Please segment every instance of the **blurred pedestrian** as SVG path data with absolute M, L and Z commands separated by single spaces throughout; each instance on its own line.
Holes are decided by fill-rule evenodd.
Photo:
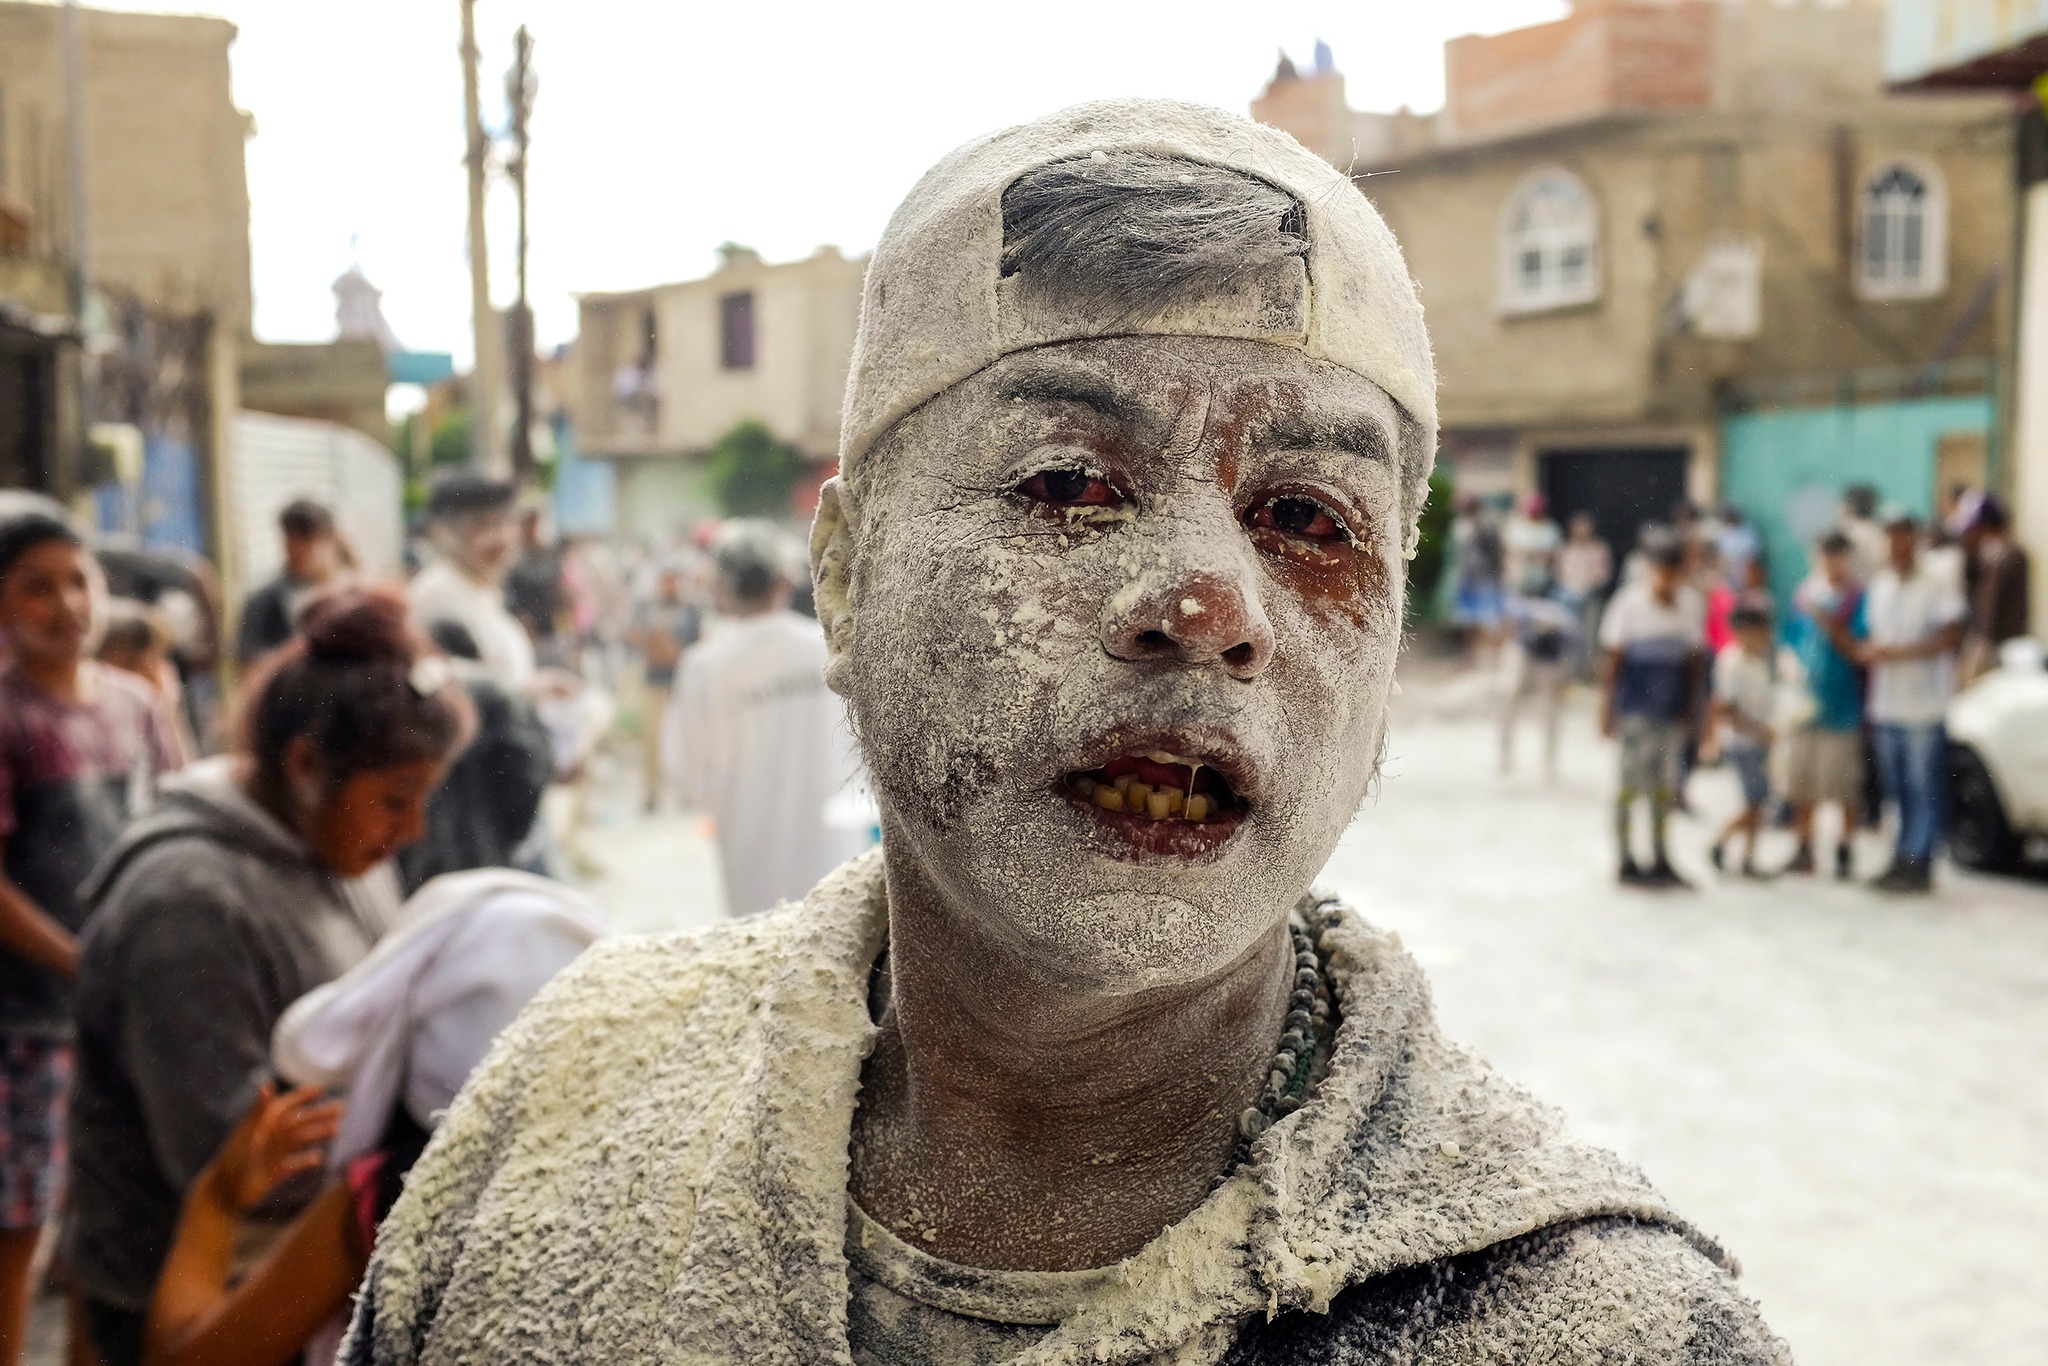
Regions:
M 500 684 L 516 692 L 530 691 L 537 678 L 536 651 L 526 626 L 507 608 L 506 584 L 520 550 L 515 514 L 516 490 L 512 484 L 460 470 L 439 480 L 430 494 L 426 513 L 429 535 L 438 558 L 413 579 L 408 589 L 413 618 L 422 630 L 430 632 L 436 623 L 449 620 L 462 626 L 476 644 L 482 665 Z
M 679 667 L 686 652 L 697 643 L 702 633 L 702 608 L 689 598 L 683 565 L 673 563 L 661 567 L 651 599 L 636 606 L 628 641 L 640 654 L 642 662 L 646 808 L 651 813 L 659 808 L 661 791 L 661 722 L 670 704 Z
M 818 623 L 788 610 L 791 552 L 780 532 L 766 522 L 736 521 L 723 528 L 713 548 L 720 627 L 683 658 L 666 731 L 667 770 L 680 797 L 714 819 L 729 914 L 742 917 L 804 895 L 821 877 L 866 846 L 865 833 L 830 824 L 826 807 L 849 786 L 858 771 L 840 703 L 825 687 L 826 644 Z
M 272 1033 L 275 1075 L 302 1088 L 282 1095 L 267 1085 L 195 1182 L 178 1222 L 147 1317 L 145 1358 L 154 1366 L 238 1366 L 302 1360 L 309 1366 L 330 1366 L 380 1224 L 440 1118 L 497 1036 L 527 1001 L 605 931 L 597 910 L 567 886 L 527 875 L 497 870 L 438 878 L 408 901 L 404 924 L 351 970 L 294 1003 Z M 261 1260 L 238 1275 L 235 1254 L 246 1220 L 287 1180 L 324 1167 L 328 1177 L 320 1193 L 277 1238 Z M 346 1101 L 327 1102 L 320 1087 Z
M 554 744 L 532 701 L 497 684 L 483 669 L 474 640 L 460 624 L 445 620 L 432 627 L 431 639 L 446 655 L 476 714 L 475 732 L 427 802 L 423 835 L 398 853 L 396 863 L 404 893 L 411 895 L 436 876 L 483 868 L 522 868 L 537 872 L 546 870 L 550 848 L 541 814 L 543 798 L 557 771 Z
M 1644 576 L 1617 593 L 1607 606 L 1599 633 L 1603 652 L 1601 732 L 1620 741 L 1620 780 L 1615 811 L 1620 857 L 1619 880 L 1625 885 L 1665 888 L 1687 887 L 1668 860 L 1667 826 L 1682 780 L 1683 749 L 1694 724 L 1704 649 L 1704 609 L 1697 593 L 1686 583 L 1686 552 L 1683 542 L 1669 529 L 1654 529 L 1643 539 Z M 1646 870 L 1633 858 L 1633 813 L 1639 799 L 1649 810 L 1652 863 Z
M 1841 829 L 1835 851 L 1835 876 L 1845 881 L 1853 875 L 1853 844 L 1864 804 L 1864 673 L 1857 659 L 1867 634 L 1863 586 L 1855 580 L 1853 543 L 1841 531 L 1832 531 L 1817 544 L 1814 570 L 1795 595 L 1795 613 L 1788 624 L 1787 643 L 1800 662 L 1803 693 L 1781 724 L 1787 725 L 1786 796 L 1792 805 L 1798 845 L 1786 872 L 1815 873 L 1814 830 L 1818 807 L 1833 802 L 1840 810 Z
M 519 552 L 504 578 L 504 601 L 506 608 L 525 628 L 539 663 L 554 668 L 573 668 L 575 659 L 574 637 L 562 635 L 568 617 L 563 548 L 549 539 L 544 510 L 528 506 L 518 511 Z
M 1756 606 L 1744 605 L 1733 610 L 1729 623 L 1733 639 L 1714 656 L 1711 716 L 1705 759 L 1724 759 L 1735 771 L 1741 791 L 1742 809 L 1719 833 L 1709 852 L 1715 870 L 1725 870 L 1727 845 L 1738 835 L 1745 839 L 1741 873 L 1749 877 L 1761 876 L 1756 861 L 1757 845 L 1769 796 L 1768 761 L 1775 737 L 1771 725 L 1775 679 L 1771 618 Z
M 148 805 L 155 780 L 180 762 L 154 697 L 140 680 L 89 659 L 87 647 L 94 625 L 93 569 L 80 537 L 63 522 L 34 514 L 9 520 L 0 531 L 0 635 L 4 635 L 6 663 L 0 665 L 0 1366 L 13 1366 L 24 1349 L 32 1260 L 43 1226 L 58 1209 L 64 1164 L 66 1114 L 75 1054 L 73 1006 L 81 934 L 90 909 L 78 889 L 130 819 Z
M 1500 769 L 1504 776 L 1513 772 L 1516 728 L 1524 699 L 1536 698 L 1543 729 L 1543 773 L 1546 783 L 1557 779 L 1558 744 L 1565 690 L 1571 679 L 1578 654 L 1579 616 L 1543 567 L 1531 565 L 1514 593 L 1508 596 L 1504 609 L 1511 652 L 1511 677 L 1503 700 L 1500 727 Z
M 1962 642 L 1966 608 L 1958 588 L 1920 563 L 1918 521 L 1904 508 L 1891 507 L 1882 515 L 1888 541 L 1888 564 L 1871 581 L 1865 603 L 1867 637 L 1860 654 L 1870 673 L 1867 709 L 1885 794 L 1899 809 L 1899 831 L 1890 868 L 1872 885 L 1887 892 L 1924 893 L 1931 890 L 1932 859 L 1939 840 L 1946 771 L 1945 716 L 1955 685 L 1956 654 Z
M 1854 567 L 1857 581 L 1868 586 L 1888 561 L 1887 537 L 1884 528 L 1877 519 L 1879 497 L 1874 485 L 1858 484 L 1844 489 L 1838 510 L 1837 529 L 1847 536 L 1854 548 Z
M 1579 672 L 1583 674 L 1588 665 L 1587 648 L 1594 637 L 1604 596 L 1615 574 L 1612 553 L 1606 541 L 1597 534 L 1596 524 L 1590 512 L 1578 512 L 1571 517 L 1568 536 L 1558 550 L 1556 576 L 1563 599 L 1579 617 Z
M 1467 494 L 1459 499 L 1451 530 L 1456 585 L 1453 603 L 1453 622 L 1466 631 L 1467 663 L 1480 666 L 1493 662 L 1497 650 L 1504 599 L 1503 582 L 1504 550 L 1499 526 L 1485 501 Z
M 1762 547 L 1757 533 L 1740 508 L 1731 503 L 1722 505 L 1719 516 L 1720 529 L 1715 540 L 1727 581 L 1739 591 L 1752 582 L 1752 570 L 1760 562 Z
M 87 1332 L 105 1366 L 132 1366 L 141 1359 L 143 1319 L 183 1198 L 269 1077 L 270 1029 L 291 1002 L 359 962 L 397 921 L 399 898 L 390 856 L 420 834 L 424 804 L 471 728 L 470 709 L 445 660 L 407 628 L 405 603 L 394 593 L 346 588 L 312 603 L 297 639 L 267 657 L 243 686 L 238 752 L 194 765 L 169 783 L 153 812 L 128 828 L 83 889 L 94 910 L 79 969 L 79 1063 L 74 1097 L 71 1201 L 61 1249 Z M 287 1216 L 309 1191 L 266 1213 Z
M 1541 495 L 1532 493 L 1523 498 L 1501 530 L 1504 585 L 1516 587 L 1533 581 L 1532 575 L 1540 574 L 1547 583 L 1554 576 L 1556 554 L 1563 538 L 1557 523 L 1549 516 L 1546 500 Z
M 1732 619 L 1738 596 L 1734 585 L 1724 572 L 1718 545 L 1710 540 L 1697 545 L 1692 555 L 1690 581 L 1705 605 L 1706 644 L 1710 657 L 1718 659 L 1720 652 L 1734 642 Z
M 1959 665 L 1959 683 L 1965 684 L 1997 664 L 1999 649 L 2006 641 L 2029 634 L 2030 614 L 2029 555 L 2011 536 L 2008 509 L 1995 494 L 1979 493 L 1960 510 L 1960 541 L 1967 558 L 1965 580 L 1968 610 L 1963 651 Z
M 302 498 L 289 502 L 279 514 L 278 523 L 283 542 L 284 566 L 279 576 L 252 592 L 241 607 L 237 656 L 244 667 L 291 639 L 299 616 L 313 596 L 336 584 L 344 572 L 348 557 L 330 509 L 318 501 Z
M 98 662 L 141 681 L 155 700 L 161 722 L 170 739 L 180 766 L 198 757 L 198 746 L 187 721 L 183 704 L 181 675 L 172 655 L 173 637 L 156 610 L 127 599 L 112 599 L 107 606 L 107 620 L 96 651 Z

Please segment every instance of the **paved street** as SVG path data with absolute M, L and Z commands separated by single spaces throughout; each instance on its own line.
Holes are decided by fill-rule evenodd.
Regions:
M 1639 1161 L 1685 1213 L 1742 1258 L 1746 1285 L 1806 1366 L 2037 1366 L 2048 1326 L 2048 884 L 1946 874 L 1934 900 L 1897 902 L 1827 881 L 1729 882 L 1691 894 L 1625 893 L 1613 886 L 1607 807 L 1612 762 L 1583 699 L 1569 718 L 1563 781 L 1498 780 L 1488 701 L 1476 680 L 1409 681 L 1382 791 L 1337 852 L 1326 879 L 1379 922 L 1396 928 L 1432 976 L 1446 1030 L 1570 1113 L 1578 1131 Z M 694 822 L 676 816 L 647 822 L 599 803 L 583 846 L 613 871 L 595 887 L 634 929 L 701 921 L 717 876 Z M 1677 859 L 1705 885 L 1707 829 L 1736 803 L 1731 778 L 1707 772 L 1693 784 L 1700 817 L 1676 822 Z M 1886 851 L 1874 840 L 1861 851 L 1866 873 L 1876 873 Z M 1522 737 L 1526 769 L 1534 770 L 1534 732 Z
M 1404 939 L 1432 976 L 1446 1030 L 1570 1113 L 1579 1132 L 1638 1160 L 1686 1214 L 1742 1258 L 1746 1285 L 1806 1366 L 2040 1363 L 2048 1324 L 2048 884 L 1947 874 L 1932 901 L 1894 901 L 1830 882 L 1723 883 L 1694 894 L 1624 893 L 1613 885 L 1607 808 L 1612 758 L 1595 740 L 1589 707 L 1570 717 L 1562 784 L 1496 779 L 1493 732 L 1471 690 L 1410 685 L 1380 800 L 1363 814 L 1331 863 L 1327 879 Z M 1710 773 L 1694 780 L 1701 819 L 1676 822 L 1680 866 L 1705 885 L 1707 831 L 1737 805 L 1732 777 Z M 1866 874 L 1877 872 L 1885 851 L 1874 843 L 1862 851 Z

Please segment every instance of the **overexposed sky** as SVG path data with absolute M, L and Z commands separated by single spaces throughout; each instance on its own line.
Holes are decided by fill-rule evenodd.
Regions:
M 897 201 L 929 163 L 966 138 L 1086 99 L 1125 95 L 1173 96 L 1242 111 L 1264 84 L 1282 47 L 1306 67 L 1316 37 L 1331 43 L 1355 108 L 1435 107 L 1442 102 L 1441 42 L 1457 33 L 1497 31 L 1562 16 L 1566 0 L 1034 0 L 997 6 L 936 0 L 788 3 L 782 0 L 478 0 L 486 124 L 501 127 L 513 29 L 531 27 L 540 86 L 533 122 L 529 283 L 544 344 L 568 339 L 576 329 L 573 293 L 688 279 L 712 269 L 718 243 L 738 240 L 779 261 L 831 242 L 852 253 L 869 249 Z M 470 353 L 457 0 L 218 0 L 212 4 L 112 1 L 119 8 L 218 12 L 236 23 L 234 98 L 256 121 L 248 152 L 257 333 L 268 340 L 324 340 L 334 333 L 331 281 L 349 265 L 352 238 L 400 339 L 414 349 Z M 512 299 L 512 199 L 502 184 L 492 194 L 489 250 L 498 302 Z

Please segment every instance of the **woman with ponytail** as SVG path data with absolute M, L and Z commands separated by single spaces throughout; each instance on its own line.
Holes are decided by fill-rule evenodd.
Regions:
M 129 829 L 84 888 L 96 910 L 81 953 L 79 1062 L 72 1116 L 72 1185 L 62 1249 L 90 1336 L 106 1366 L 139 1362 L 143 1319 L 187 1189 L 268 1081 L 271 1030 L 288 1005 L 361 961 L 396 920 L 401 898 L 390 860 L 422 832 L 425 803 L 474 728 L 472 711 L 445 658 L 409 626 L 405 601 L 394 593 L 351 588 L 312 605 L 297 640 L 266 658 L 248 679 L 238 702 L 236 753 L 185 769 L 152 812 Z M 310 1181 L 283 1190 L 254 1216 L 280 1227 L 313 1192 Z

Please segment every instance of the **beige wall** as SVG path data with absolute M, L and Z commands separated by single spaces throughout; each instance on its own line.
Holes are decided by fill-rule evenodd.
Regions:
M 1624 423 L 1696 423 L 1712 419 L 1720 387 L 1928 362 L 1948 344 L 1950 358 L 1999 357 L 2010 329 L 2012 200 L 2010 124 L 1996 99 L 1897 99 L 1819 115 L 1675 113 L 1607 117 L 1564 129 L 1409 159 L 1399 174 L 1361 182 L 1401 239 L 1421 289 L 1441 373 L 1443 419 L 1448 426 L 1582 426 Z M 1503 207 L 1526 175 L 1551 166 L 1565 167 L 1585 181 L 1601 208 L 1603 293 L 1595 303 L 1531 315 L 1505 316 L 1497 306 L 1498 233 Z M 1892 156 L 1917 156 L 1941 169 L 1950 200 L 1948 288 L 1925 301 L 1873 302 L 1856 297 L 1851 274 L 1855 196 L 1866 171 Z M 1752 341 L 1706 341 L 1683 333 L 1670 306 L 1709 242 L 1723 234 L 1753 241 L 1763 249 L 1763 327 Z
M 249 121 L 231 102 L 228 55 L 235 27 L 216 18 L 82 11 L 88 213 L 93 279 L 137 294 L 152 306 L 177 311 L 210 310 L 230 337 L 248 335 L 251 306 L 248 235 L 249 210 L 243 156 Z M 38 254 L 65 255 L 70 243 L 60 7 L 46 3 L 0 3 L 0 188 L 32 214 L 31 245 Z
M 389 448 L 394 436 L 386 414 L 385 398 L 390 382 L 385 354 L 376 342 L 368 340 L 339 340 L 327 343 L 296 344 L 246 343 L 240 349 L 238 375 L 242 407 L 256 412 L 329 421 L 348 426 Z
M 580 444 L 593 455 L 691 455 L 701 452 L 742 419 L 757 419 L 816 459 L 836 454 L 840 408 L 857 322 L 865 259 L 848 259 L 829 247 L 802 261 L 768 265 L 749 253 L 736 253 L 721 270 L 700 280 L 629 293 L 585 296 L 576 358 L 583 398 L 576 412 Z M 641 355 L 641 318 L 652 308 L 658 336 L 659 398 L 652 426 L 614 401 L 614 378 Z M 755 365 L 729 371 L 721 365 L 720 300 L 740 291 L 754 295 Z

